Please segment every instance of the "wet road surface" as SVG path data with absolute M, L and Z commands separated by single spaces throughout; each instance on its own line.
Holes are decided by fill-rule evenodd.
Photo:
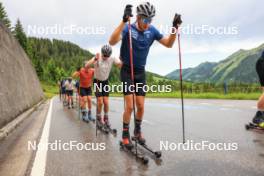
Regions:
M 156 160 L 149 154 L 149 164 L 145 166 L 130 155 L 120 150 L 119 143 L 121 136 L 123 104 L 123 98 L 111 98 L 109 115 L 112 126 L 118 130 L 118 134 L 116 138 L 110 134 L 106 135 L 99 130 L 96 138 L 95 125 L 91 122 L 88 124 L 80 120 L 76 109 L 69 110 L 63 106 L 58 97 L 52 99 L 52 107 L 48 113 L 48 105 L 44 106 L 43 110 L 47 116 L 34 118 L 36 115 L 20 126 L 21 130 L 17 130 L 4 141 L 0 143 L 0 175 L 29 175 L 33 173 L 32 167 L 39 172 L 39 175 L 55 176 L 60 175 L 81 175 L 85 176 L 100 175 L 122 175 L 126 176 L 149 175 L 172 175 L 195 176 L 199 175 L 204 176 L 231 175 L 260 176 L 264 175 L 264 140 L 262 132 L 252 131 L 245 131 L 244 124 L 250 121 L 255 112 L 255 101 L 209 100 L 185 100 L 185 109 L 186 138 L 190 145 L 204 142 L 209 143 L 213 146 L 220 143 L 229 146 L 226 151 L 212 151 L 205 147 L 207 149 L 198 151 L 192 150 L 185 150 L 175 146 L 182 142 L 181 105 L 179 99 L 147 99 L 143 124 L 143 131 L 148 145 L 157 150 L 162 149 L 162 160 Z M 49 150 L 27 151 L 28 141 L 36 141 L 42 143 L 51 143 Z M 69 150 L 60 150 L 57 146 L 70 143 L 76 144 L 79 143 L 79 148 L 85 144 L 89 150 L 78 150 L 76 146 Z M 11 163 L 18 163 L 11 172 L 9 167 Z M 163 144 L 170 144 L 171 148 L 166 148 Z M 230 150 L 230 144 L 234 146 L 232 147 L 238 150 Z M 133 127 L 132 122 L 130 130 L 132 133 Z M 95 108 L 93 105 L 93 116 L 95 113 Z

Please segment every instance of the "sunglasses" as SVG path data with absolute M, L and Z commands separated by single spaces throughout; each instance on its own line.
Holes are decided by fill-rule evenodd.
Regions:
M 150 24 L 152 22 L 152 18 L 141 17 L 141 21 L 145 24 Z
M 105 58 L 111 57 L 108 55 L 103 55 L 104 59 Z

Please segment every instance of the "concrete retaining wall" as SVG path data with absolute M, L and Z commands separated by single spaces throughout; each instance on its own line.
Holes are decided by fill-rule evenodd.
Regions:
M 42 100 L 44 96 L 41 87 L 40 83 L 35 70 L 32 65 L 30 60 L 22 48 L 17 41 L 6 27 L 0 22 L 0 128 L 17 117 L 21 113 L 28 109 Z

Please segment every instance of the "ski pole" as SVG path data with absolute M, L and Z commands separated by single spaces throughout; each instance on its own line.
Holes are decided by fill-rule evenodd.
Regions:
M 81 99 L 80 86 L 80 80 L 79 78 L 79 83 L 78 92 L 79 90 L 78 95 L 78 99 L 79 103 L 78 101 L 79 107 L 78 115 L 80 120 L 82 120 L 81 117 L 81 111 L 80 113 L 81 109 Z
M 98 130 L 97 125 L 98 122 L 97 122 L 98 121 L 98 114 L 100 113 L 98 112 L 98 96 L 96 95 L 96 137 L 97 137 L 97 130 Z M 98 91 L 97 86 L 98 86 L 98 80 L 96 79 L 96 94 L 98 94 L 97 90 Z M 100 117 L 100 118 L 102 118 Z M 101 119 L 100 120 L 101 120 Z
M 134 72 L 133 57 L 132 39 L 131 27 L 131 23 L 129 18 L 128 23 L 129 39 L 129 44 L 130 60 L 130 66 L 131 78 L 132 84 L 134 87 L 135 90 L 134 77 Z M 135 105 L 135 94 L 134 96 L 135 91 L 133 89 L 132 99 L 133 97 L 133 111 L 134 121 L 136 121 Z M 136 156 L 137 154 L 137 139 L 135 142 L 136 146 L 135 144 L 136 150 Z
M 96 127 L 96 136 L 97 138 L 98 125 L 97 127 L 98 123 L 97 121 L 98 119 L 98 113 L 99 115 L 98 108 L 98 96 L 96 95 L 96 118 L 95 116 L 96 120 L 96 125 L 95 123 Z M 96 79 L 96 91 L 95 89 L 96 93 L 95 94 L 98 94 L 97 90 L 98 92 L 98 86 L 97 88 L 98 84 L 98 79 Z M 97 60 L 97 67 L 99 70 L 99 63 Z M 98 55 L 95 56 L 98 57 Z M 100 117 L 101 119 L 101 116 Z
M 184 110 L 184 106 L 183 91 L 183 87 L 182 72 L 182 68 L 181 55 L 181 51 L 180 38 L 180 34 L 178 31 L 178 45 L 179 55 L 179 59 L 180 75 L 180 82 L 181 96 L 182 112 L 182 125 L 183 139 L 183 143 L 185 143 L 185 125 Z
M 61 80 L 60 83 L 59 88 L 59 92 L 60 102 L 61 100 L 61 93 L 62 95 L 61 86 Z
M 97 129 L 98 131 L 97 126 L 97 122 L 98 124 L 97 120 L 98 116 L 97 118 L 98 112 L 98 106 L 97 108 L 98 104 L 98 98 L 96 96 L 96 138 L 97 136 Z
M 78 90 L 75 84 L 76 90 L 76 95 L 75 99 L 76 105 L 77 107 L 78 97 Z M 77 82 L 77 81 L 76 80 L 76 82 Z

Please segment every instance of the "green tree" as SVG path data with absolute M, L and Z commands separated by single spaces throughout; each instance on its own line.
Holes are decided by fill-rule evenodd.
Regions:
M 35 62 L 34 59 L 35 61 L 33 48 L 34 46 L 33 47 L 34 43 L 32 41 L 28 40 L 27 41 L 27 53 L 29 57 L 32 61 L 34 63 Z
M 53 39 L 55 40 L 46 39 L 42 38 L 28 37 L 27 42 L 27 53 L 31 60 L 41 81 L 53 82 L 59 79 L 64 76 L 71 76 L 72 72 L 76 70 L 76 68 L 82 66 L 83 61 L 88 59 L 93 56 L 89 51 L 85 50 L 74 44 L 69 42 Z
M 45 70 L 46 68 L 45 72 L 46 70 L 45 74 L 45 78 L 49 81 L 56 81 L 57 76 L 56 67 L 55 63 L 53 58 L 51 58 L 48 62 L 46 67 Z
M 64 70 L 64 69 L 57 67 L 56 66 L 55 73 L 56 80 L 60 80 L 62 77 L 66 76 L 66 74 Z
M 44 74 L 44 70 L 42 64 L 41 65 L 40 60 L 36 59 L 35 59 L 32 61 L 38 76 L 42 81 L 44 79 L 43 72 Z
M 22 25 L 19 19 L 18 18 L 16 25 L 15 24 L 14 34 L 16 38 L 22 47 L 25 51 L 26 53 L 27 51 L 27 37 L 25 33 Z
M 0 21 L 2 21 L 5 26 L 11 30 L 11 23 L 8 17 L 4 7 L 2 3 L 0 1 Z

